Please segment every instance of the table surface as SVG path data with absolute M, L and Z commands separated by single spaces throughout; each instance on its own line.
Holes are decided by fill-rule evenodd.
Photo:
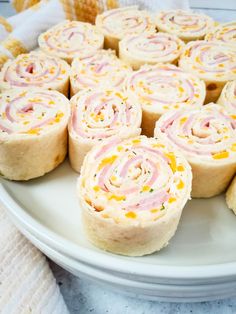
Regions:
M 78 278 L 63 269 L 54 263 L 50 262 L 51 267 L 55 276 L 70 312 L 72 314 L 78 313 L 83 314 L 89 313 L 100 314 L 110 313 L 115 314 L 170 314 L 200 314 L 204 313 L 215 314 L 236 314 L 236 297 L 220 301 L 191 303 L 168 303 L 142 300 L 129 297 L 122 295 L 100 286 L 98 284 L 83 278 Z M 220 22 L 236 20 L 236 11 L 229 7 L 227 10 L 211 9 L 209 8 L 193 9 L 204 12 Z M 15 13 L 8 3 L 0 3 L 0 15 L 7 16 Z

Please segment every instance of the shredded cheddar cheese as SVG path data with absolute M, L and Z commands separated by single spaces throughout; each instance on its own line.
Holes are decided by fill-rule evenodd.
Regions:
M 165 148 L 165 145 L 160 143 L 156 143 L 158 144 L 153 144 L 152 147 L 155 148 L 159 148 L 160 147 Z
M 117 151 L 120 152 L 124 149 L 123 148 L 122 146 L 117 146 Z
M 143 185 L 142 192 L 146 192 L 150 191 L 151 187 L 150 189 L 150 186 L 145 185 L 144 187 Z
M 170 197 L 168 201 L 170 203 L 172 203 L 176 201 L 176 198 L 174 197 Z
M 100 187 L 99 186 L 95 186 L 94 185 L 93 190 L 96 192 L 100 191 Z
M 178 184 L 177 185 L 177 189 L 179 189 L 179 190 L 184 188 L 184 182 L 180 179 Z
M 180 119 L 180 125 L 182 125 L 187 121 L 187 117 L 184 117 Z
M 217 159 L 221 159 L 228 158 L 229 157 L 229 153 L 226 151 L 222 152 L 213 154 L 213 158 L 219 160 Z
M 108 199 L 111 200 L 113 199 L 117 201 L 122 201 L 126 199 L 126 196 L 122 195 L 117 195 L 113 194 L 109 196 Z
M 117 180 L 116 176 L 112 175 L 110 179 L 112 180 L 110 181 L 116 181 Z
M 105 158 L 102 160 L 98 168 L 98 170 L 100 170 L 104 167 L 109 164 L 113 164 L 114 162 L 117 158 L 116 154 L 115 156 L 114 154 L 113 156 Z
M 132 140 L 132 143 L 135 144 L 139 144 L 140 142 L 140 140 L 139 139 L 136 139 Z
M 166 153 L 165 156 L 169 159 L 171 170 L 172 168 L 173 174 L 176 170 L 176 165 L 177 167 L 176 163 L 176 159 L 173 153 Z
M 135 219 L 137 217 L 136 213 L 135 213 L 131 211 L 129 212 L 128 212 L 124 215 L 128 218 Z
M 231 149 L 233 152 L 236 152 L 236 143 L 233 143 Z
M 38 135 L 41 129 L 40 128 L 37 128 L 29 130 L 26 132 L 25 133 L 34 135 Z
M 182 165 L 178 165 L 180 166 L 177 166 L 177 170 L 180 172 L 184 171 L 185 170 L 183 166 Z

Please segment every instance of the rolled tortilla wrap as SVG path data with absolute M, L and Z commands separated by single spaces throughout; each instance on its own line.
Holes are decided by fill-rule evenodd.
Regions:
M 156 121 L 160 118 L 161 115 L 171 110 L 196 108 L 202 106 L 205 98 L 205 84 L 195 76 L 171 64 L 158 64 L 154 66 L 144 66 L 138 71 L 130 75 L 126 83 L 126 87 L 129 97 L 141 104 L 142 108 L 142 133 L 148 136 L 153 136 Z
M 169 33 L 174 34 L 184 41 L 187 42 L 195 40 L 204 39 L 204 36 L 216 25 L 212 18 L 204 14 L 189 11 L 179 10 L 168 10 L 166 11 L 162 11 L 157 14 L 156 19 L 156 24 L 159 31 L 165 32 Z
M 142 136 L 131 139 L 107 141 L 93 148 L 85 158 L 78 184 L 77 193 L 82 209 L 82 216 L 86 233 L 92 243 L 102 249 L 118 254 L 133 256 L 140 256 L 153 253 L 166 246 L 176 230 L 184 206 L 190 196 L 192 175 L 190 167 L 185 159 L 177 150 L 158 139 Z
M 68 21 L 66 20 L 54 26 L 47 31 L 41 34 L 38 39 L 39 46 L 44 53 L 58 57 L 59 57 L 65 60 L 70 64 L 75 57 L 83 58 L 89 56 L 93 54 L 98 50 L 103 48 L 104 40 L 103 36 L 97 29 L 94 25 L 87 23 L 76 21 Z
M 126 62 L 132 66 L 134 70 L 139 69 L 142 65 L 146 64 L 167 63 L 172 63 L 176 64 L 179 57 L 183 48 L 184 44 L 177 36 L 170 34 L 164 33 L 158 32 L 160 33 L 154 33 L 152 34 L 146 33 L 134 35 L 128 35 L 123 39 L 119 43 L 119 57 Z
M 102 90 L 98 89 L 93 91 L 88 90 L 77 93 L 71 100 L 72 113 L 69 125 L 69 155 L 72 168 L 79 173 L 84 158 L 88 151 L 94 146 L 104 139 L 116 137 L 121 138 L 127 138 L 139 135 L 141 132 L 140 126 L 141 122 L 141 108 L 139 104 L 132 101 L 128 98 L 126 94 L 115 89 L 106 89 Z
M 105 48 L 110 48 L 116 50 L 118 53 L 118 47 L 119 41 L 123 38 L 128 34 L 140 34 L 146 32 L 155 32 L 155 26 L 148 12 L 139 10 L 137 6 L 132 6 L 128 7 L 124 7 L 106 11 L 96 17 L 96 25 L 99 30 L 104 34 L 105 40 Z
M 57 167 L 65 158 L 67 151 L 67 125 L 70 112 L 69 101 L 65 96 L 56 91 L 51 91 L 40 89 L 14 89 L 7 90 L 0 95 L 0 171 L 1 175 L 10 180 L 27 180 L 41 176 Z
M 217 101 L 223 88 L 227 81 L 236 79 L 236 48 L 228 45 L 223 45 L 219 42 L 195 41 L 187 44 L 184 49 L 179 61 L 179 66 L 186 71 L 190 72 L 198 76 L 199 78 L 204 80 L 206 84 L 206 89 L 207 93 L 206 98 L 206 103 L 213 102 Z
M 228 189 L 227 188 L 226 197 L 226 201 L 227 205 L 229 208 L 230 209 L 236 214 L 236 176 L 231 183 Z
M 231 114 L 235 116 L 236 119 L 236 80 L 234 81 L 227 82 L 223 89 L 219 98 L 217 102 L 217 104 L 222 105 L 225 109 L 227 111 Z
M 208 41 L 221 41 L 223 45 L 225 43 L 233 46 L 236 47 L 236 21 L 232 21 L 232 22 L 221 24 L 216 27 L 209 33 L 205 36 L 205 39 Z
M 199 109 L 186 111 L 182 110 L 175 112 L 170 112 L 162 116 L 158 121 L 154 132 L 155 136 L 161 136 L 174 145 L 183 153 L 190 164 L 193 172 L 193 178 L 192 197 L 198 197 L 206 198 L 214 196 L 223 192 L 229 184 L 236 170 L 236 122 L 221 106 L 214 104 L 208 104 Z
M 23 54 L 19 55 L 16 59 L 7 61 L 3 67 L 0 73 L 0 90 L 15 88 L 33 88 L 38 87 L 46 89 L 56 90 L 62 93 L 66 96 L 68 96 L 69 84 L 70 66 L 64 61 L 58 58 L 49 56 L 43 53 L 39 52 L 32 52 L 28 54 Z
M 99 50 L 94 54 L 86 58 L 81 59 L 77 58 L 72 62 L 72 66 L 70 79 L 71 85 L 71 96 L 82 90 L 86 89 L 103 88 L 106 86 L 112 88 L 123 89 L 126 77 L 132 71 L 131 67 L 122 61 L 117 58 L 114 51 L 110 50 Z

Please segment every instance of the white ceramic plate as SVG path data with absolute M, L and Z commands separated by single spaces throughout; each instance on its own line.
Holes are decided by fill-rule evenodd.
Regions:
M 42 178 L 23 183 L 12 182 L 1 179 L 0 194 L 1 201 L 21 228 L 36 237 L 44 244 L 63 255 L 81 263 L 86 263 L 90 267 L 94 267 L 111 272 L 117 276 L 143 282 L 173 284 L 203 284 L 236 281 L 236 216 L 226 207 L 223 195 L 218 197 L 207 200 L 192 200 L 186 206 L 176 235 L 170 242 L 169 246 L 158 253 L 144 257 L 134 258 L 123 257 L 104 252 L 92 246 L 87 240 L 83 232 L 80 217 L 80 210 L 75 193 L 75 185 L 77 176 L 70 168 L 66 161 L 62 166 Z
M 95 267 L 79 262 L 60 253 L 45 244 L 24 229 L 21 229 L 24 233 L 37 247 L 58 264 L 72 273 L 77 276 L 86 276 L 86 278 L 95 281 L 100 284 L 104 284 L 110 288 L 134 297 L 140 297 L 151 300 L 155 300 L 169 302 L 189 302 L 208 301 L 216 299 L 222 299 L 231 296 L 235 296 L 236 286 L 236 281 L 216 284 L 192 285 L 173 285 L 163 284 L 147 283 L 120 277 L 115 273 L 111 273 L 106 270 L 99 269 Z

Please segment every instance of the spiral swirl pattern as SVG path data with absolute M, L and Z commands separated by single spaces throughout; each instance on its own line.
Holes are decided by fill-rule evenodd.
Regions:
M 225 23 L 220 25 L 215 28 L 209 33 L 206 35 L 205 39 L 209 41 L 221 41 L 224 43 L 232 45 L 235 47 L 236 45 L 236 22 L 228 22 L 230 23 Z
M 126 83 L 126 87 L 129 97 L 135 100 L 142 105 L 142 110 L 143 114 L 142 121 L 142 128 L 145 135 L 152 136 L 156 120 L 158 120 L 161 115 L 170 110 L 197 108 L 203 104 L 205 96 L 205 84 L 193 75 L 171 64 L 158 64 L 154 66 L 144 66 L 138 71 L 133 73 L 128 79 Z
M 169 110 L 178 109 L 182 108 L 183 109 L 199 106 L 203 104 L 205 94 L 204 83 L 194 76 L 173 65 L 167 64 L 159 64 L 155 66 L 144 66 L 138 71 L 132 74 L 127 81 L 126 86 L 128 93 L 134 97 L 137 96 L 143 107 L 150 108 L 157 113 L 162 114 Z
M 236 117 L 236 81 L 231 81 L 226 84 L 223 89 L 219 99 L 218 99 L 217 103 L 223 106 L 224 106 L 225 110 L 227 111 Z
M 236 120 L 229 116 L 225 110 L 220 106 L 213 104 L 208 104 L 200 109 L 194 110 L 170 112 L 162 116 L 156 125 L 155 136 L 161 135 L 165 135 L 169 141 L 182 151 L 188 160 L 204 161 L 214 163 L 224 163 L 230 161 L 236 163 Z
M 106 11 L 100 15 L 97 16 L 96 21 L 96 25 L 99 29 L 105 36 L 105 46 L 106 44 L 106 39 L 108 39 L 107 44 L 110 48 L 117 48 L 116 44 L 111 46 L 108 45 L 112 42 L 108 42 L 110 37 L 117 40 L 121 40 L 125 35 L 130 34 L 140 34 L 146 32 L 155 32 L 155 26 L 149 15 L 146 11 L 142 11 L 138 10 L 136 6 L 131 6 L 129 7 L 125 7 Z
M 95 54 L 87 58 L 80 59 L 76 58 L 72 63 L 71 76 L 71 90 L 73 95 L 79 91 L 85 89 L 92 89 L 107 86 L 114 88 L 123 89 L 124 83 L 127 76 L 132 70 L 129 66 L 117 58 L 113 51 L 109 50 L 100 50 Z
M 179 57 L 184 45 L 184 44 L 177 36 L 165 33 L 158 33 L 148 34 L 148 33 L 133 35 L 126 36 L 119 44 L 119 54 L 120 58 L 129 63 L 134 69 L 138 69 L 142 65 L 146 63 L 148 64 L 165 63 L 175 63 Z
M 30 52 L 32 53 L 19 55 L 16 59 L 8 61 L 4 66 L 0 74 L 0 88 L 1 90 L 18 87 L 26 88 L 31 87 L 41 87 L 47 89 L 55 89 L 64 93 L 67 94 L 69 80 L 70 68 L 68 64 L 64 61 L 58 58 L 53 58 L 39 52 Z
M 194 73 L 204 80 L 224 82 L 230 80 L 236 79 L 236 49 L 233 48 L 227 45 L 222 45 L 216 42 L 196 41 L 187 44 L 183 51 L 182 55 L 179 62 L 180 67 L 187 71 Z
M 190 11 L 176 10 L 170 10 L 168 11 L 163 11 L 158 14 L 156 18 L 156 24 L 159 30 L 162 31 L 177 35 L 180 38 L 185 41 L 189 41 L 199 39 L 203 39 L 206 34 L 214 27 L 214 22 L 212 18 L 203 14 L 194 13 Z
M 72 59 L 76 57 L 82 58 L 90 56 L 98 50 L 103 48 L 104 38 L 102 34 L 96 29 L 96 27 L 90 24 L 76 21 L 64 21 L 51 28 L 47 31 L 39 36 L 38 42 L 41 49 L 46 53 L 50 55 L 57 56 L 71 63 Z
M 50 91 L 38 89 L 26 90 L 17 89 L 6 91 L 0 95 L 0 137 L 3 138 L 13 135 L 22 136 L 37 136 L 46 133 L 62 124 L 64 125 L 68 119 L 69 115 L 69 110 L 68 101 L 65 96 L 55 91 Z
M 88 210 L 105 219 L 109 218 L 113 219 L 116 223 L 134 224 L 138 221 L 143 223 L 154 222 L 164 216 L 169 215 L 178 208 L 182 208 L 189 196 L 191 181 L 191 173 L 190 168 L 185 159 L 177 152 L 172 148 L 168 147 L 165 143 L 156 139 L 143 136 L 121 141 L 119 140 L 107 141 L 102 145 L 95 147 L 87 156 L 84 163 L 80 180 L 80 185 L 81 197 L 87 204 Z
M 106 89 L 105 90 L 85 91 L 78 93 L 71 99 L 72 107 L 72 113 L 69 127 L 69 131 L 76 137 L 85 138 L 83 139 L 100 140 L 116 135 L 126 137 L 127 133 L 140 132 L 141 116 L 141 109 L 138 103 L 132 103 L 124 93 L 118 90 Z

